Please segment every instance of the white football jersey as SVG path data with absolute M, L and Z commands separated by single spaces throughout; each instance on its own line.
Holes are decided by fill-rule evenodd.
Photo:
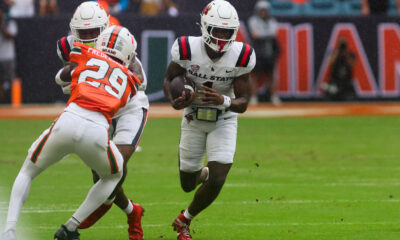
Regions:
M 118 111 L 114 117 L 118 117 L 122 114 L 144 108 L 147 109 L 149 108 L 149 103 L 148 98 L 144 91 L 146 90 L 147 84 L 147 77 L 144 71 L 141 61 L 136 57 L 135 59 L 140 65 L 142 70 L 143 76 L 143 82 L 138 88 L 137 94 L 132 98 L 128 101 L 126 105 Z M 74 36 L 70 35 L 66 37 L 63 37 L 57 41 L 57 53 L 62 62 L 64 63 L 69 61 L 69 54 L 73 45 L 74 41 Z
M 235 78 L 248 73 L 254 68 L 256 60 L 255 52 L 250 45 L 240 42 L 234 42 L 230 48 L 222 56 L 222 57 L 213 61 L 208 57 L 202 37 L 183 36 L 176 39 L 171 49 L 172 61 L 178 64 L 183 68 L 186 69 L 186 76 L 194 81 L 196 90 L 201 89 L 200 85 L 204 84 L 211 87 L 221 94 L 234 98 L 233 82 Z M 200 95 L 196 91 L 196 96 L 191 105 L 185 109 L 185 114 L 189 113 L 194 108 L 201 105 Z M 207 107 L 214 107 L 222 110 L 224 107 L 220 105 L 207 105 Z M 228 112 L 226 114 L 235 114 L 237 113 Z

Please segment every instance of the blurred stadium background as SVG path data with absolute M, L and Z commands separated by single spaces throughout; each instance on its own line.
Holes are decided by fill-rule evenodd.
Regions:
M 302 4 L 298 4 L 283 0 L 271 0 L 271 14 L 277 18 L 279 25 L 277 36 L 281 51 L 275 70 L 279 96 L 285 101 L 322 101 L 320 89 L 322 83 L 328 81 L 329 74 L 328 61 L 329 56 L 341 36 L 345 36 L 349 42 L 349 47 L 356 55 L 354 78 L 354 85 L 356 92 L 356 101 L 375 100 L 397 100 L 400 94 L 400 88 L 398 82 L 398 63 L 400 59 L 400 38 L 396 5 L 390 0 L 389 9 L 387 15 L 375 15 L 365 16 L 361 15 L 361 0 L 309 0 Z M 31 18 L 17 18 L 19 33 L 16 40 L 17 64 L 17 74 L 22 81 L 22 103 L 62 103 L 67 100 L 53 80 L 55 74 L 62 65 L 56 54 L 56 41 L 69 33 L 69 22 L 74 9 L 81 1 L 76 0 L 66 1 L 58 1 L 59 15 L 42 16 L 36 15 Z M 200 35 L 199 23 L 199 14 L 208 1 L 204 0 L 189 1 L 185 0 L 175 0 L 179 10 L 179 15 L 175 17 L 162 13 L 155 17 L 141 16 L 138 12 L 138 7 L 133 0 L 127 9 L 116 16 L 122 25 L 126 26 L 135 36 L 139 44 L 137 52 L 142 61 L 150 83 L 146 92 L 152 102 L 163 102 L 162 84 L 165 71 L 170 58 L 169 50 L 175 38 L 182 35 Z M 246 1 L 233 0 L 229 1 L 237 8 L 242 23 L 238 39 L 251 43 L 247 27 L 247 20 L 254 12 L 255 0 Z

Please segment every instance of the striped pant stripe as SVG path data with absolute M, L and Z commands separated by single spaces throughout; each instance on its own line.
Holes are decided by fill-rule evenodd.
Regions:
M 107 149 L 107 153 L 110 164 L 111 169 L 111 173 L 114 174 L 118 172 L 119 171 L 118 166 L 116 161 L 115 156 L 110 146 L 108 146 Z
M 54 126 L 56 123 L 58 119 L 56 119 L 51 126 L 49 131 L 42 139 L 31 156 L 30 160 L 34 163 L 36 163 L 39 156 L 42 150 L 50 135 Z
M 143 116 L 141 124 L 136 135 L 131 144 L 136 151 L 136 149 L 140 141 L 145 125 L 147 121 L 148 114 L 148 110 L 144 108 L 143 109 Z

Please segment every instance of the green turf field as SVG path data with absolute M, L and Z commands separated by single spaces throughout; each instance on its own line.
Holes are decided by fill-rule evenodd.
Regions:
M 398 117 L 337 117 L 325 118 L 240 119 L 235 163 L 219 198 L 193 221 L 192 228 L 194 240 L 276 240 L 280 239 L 329 240 L 389 240 L 400 239 L 400 126 Z M 180 119 L 149 119 L 140 144 L 144 151 L 134 154 L 129 166 L 129 173 L 124 185 L 126 191 L 133 200 L 142 204 L 146 210 L 143 220 L 145 239 L 177 239 L 170 225 L 181 209 L 186 208 L 193 195 L 180 190 L 177 159 Z M 67 220 L 83 200 L 91 184 L 91 173 L 77 157 L 72 156 L 47 170 L 33 182 L 30 195 L 20 218 L 17 231 L 21 239 L 51 239 L 58 227 Z M 0 226 L 4 225 L 11 187 L 30 145 L 51 122 L 44 120 L 0 120 Z M 81 239 L 112 240 L 127 240 L 126 216 L 115 205 L 106 216 L 90 229 L 81 231 Z

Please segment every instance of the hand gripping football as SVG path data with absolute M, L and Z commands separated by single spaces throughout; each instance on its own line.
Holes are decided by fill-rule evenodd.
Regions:
M 191 91 L 194 91 L 195 87 L 194 83 L 191 79 L 186 77 L 183 75 L 179 75 L 175 77 L 174 77 L 171 82 L 170 85 L 170 92 L 173 100 L 174 99 L 175 99 L 181 96 L 182 96 L 182 92 L 185 91 L 186 99 L 187 100 L 189 100 Z

